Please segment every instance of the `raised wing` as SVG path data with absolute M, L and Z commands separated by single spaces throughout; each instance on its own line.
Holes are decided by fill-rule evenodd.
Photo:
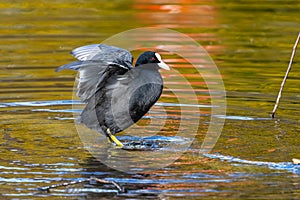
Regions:
M 71 54 L 76 58 L 81 61 L 100 61 L 111 62 L 131 68 L 133 58 L 130 52 L 124 49 L 112 46 L 110 46 L 103 44 L 91 44 L 93 45 L 88 45 L 80 47 L 77 48 L 71 51 Z
M 56 69 L 57 72 L 64 69 L 79 70 L 79 81 L 77 94 L 83 102 L 86 102 L 96 91 L 98 87 L 104 84 L 110 76 L 115 75 L 123 74 L 132 68 L 132 62 L 133 58 L 130 52 L 124 49 L 112 46 L 101 44 L 93 44 L 74 49 L 71 54 L 80 61 L 73 62 L 62 66 Z

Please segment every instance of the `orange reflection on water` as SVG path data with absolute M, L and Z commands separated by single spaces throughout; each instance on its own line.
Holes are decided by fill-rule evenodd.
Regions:
M 172 1 L 172 2 L 164 0 L 149 1 L 143 0 L 136 0 L 134 5 L 134 9 L 143 10 L 137 14 L 139 19 L 146 23 L 157 26 L 161 27 L 172 28 L 188 28 L 197 26 L 198 27 L 216 27 L 216 21 L 215 16 L 217 11 L 215 6 L 207 5 L 208 1 L 194 0 L 184 0 Z M 208 2 L 211 4 L 211 1 Z

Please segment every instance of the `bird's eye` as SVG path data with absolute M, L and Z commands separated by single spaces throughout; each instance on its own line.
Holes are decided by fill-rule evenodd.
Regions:
M 152 57 L 151 60 L 154 61 L 157 59 L 154 57 Z

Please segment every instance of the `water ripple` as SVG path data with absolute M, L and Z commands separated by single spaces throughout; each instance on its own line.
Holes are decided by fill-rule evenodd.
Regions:
M 17 102 L 8 102 L 0 103 L 0 108 L 3 107 L 42 107 L 51 106 L 72 105 L 81 105 L 82 103 L 81 101 L 77 100 L 55 100 L 51 101 L 39 101 Z M 154 106 L 170 107 L 181 107 L 202 108 L 210 108 L 214 107 L 213 105 L 197 104 L 199 105 L 193 104 L 182 104 L 174 103 L 162 102 L 158 102 L 154 104 L 156 105 Z M 213 117 L 232 120 L 254 121 L 269 120 L 271 120 L 271 118 L 263 118 L 244 116 L 238 116 L 218 115 L 214 115 Z M 38 109 L 33 109 L 30 111 L 37 112 L 43 112 L 64 113 L 79 113 L 82 111 L 79 109 L 58 109 L 40 108 L 36 108 Z M 144 118 L 166 118 L 166 116 L 144 116 Z M 67 120 L 72 119 L 74 118 L 57 118 L 61 120 Z M 201 116 L 208 116 L 205 114 L 201 114 Z M 178 119 L 180 118 L 174 117 L 174 119 Z M 173 118 L 169 116 L 168 118 Z
M 219 154 L 205 154 L 203 155 L 210 158 L 219 159 L 223 161 L 234 162 L 244 164 L 260 166 L 265 166 L 271 169 L 280 170 L 285 170 L 296 174 L 300 174 L 300 165 L 298 164 L 294 164 L 291 162 L 274 162 L 258 161 L 254 161 L 246 160 L 238 158 L 231 156 L 227 156 Z
M 55 100 L 51 101 L 36 101 L 18 102 L 7 102 L 0 103 L 0 107 L 27 107 L 25 106 L 32 107 L 39 107 L 46 106 L 65 105 L 74 105 L 74 104 L 78 105 L 82 104 L 82 102 L 78 100 Z M 207 108 L 211 108 L 215 106 L 210 105 L 198 104 L 200 105 L 190 104 L 182 104 L 172 103 L 158 102 L 154 105 L 158 106 L 175 107 L 190 107 Z

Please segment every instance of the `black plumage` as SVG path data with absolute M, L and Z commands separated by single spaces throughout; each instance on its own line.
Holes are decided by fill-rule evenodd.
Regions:
M 163 81 L 158 68 L 170 69 L 161 59 L 159 54 L 151 51 L 147 51 L 140 55 L 136 62 L 135 67 L 132 67 L 133 58 L 130 52 L 121 48 L 100 44 L 82 46 L 76 49 L 71 52 L 73 56 L 79 60 L 75 62 L 59 67 L 56 71 L 64 69 L 71 69 L 79 71 L 79 81 L 77 94 L 86 105 L 76 122 L 84 123 L 88 127 L 105 135 L 117 144 L 111 136 L 127 128 L 136 122 L 146 114 L 154 103 L 158 100 L 162 92 L 163 86 Z

